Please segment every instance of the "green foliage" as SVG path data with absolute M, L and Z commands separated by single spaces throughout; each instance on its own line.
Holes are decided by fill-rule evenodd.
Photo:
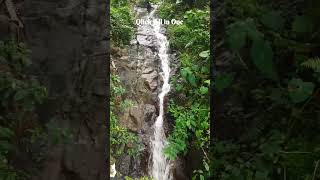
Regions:
M 292 79 L 289 83 L 289 95 L 291 99 L 294 103 L 297 103 L 305 101 L 306 99 L 312 95 L 314 88 L 314 84 L 311 82 L 304 82 L 300 79 Z
M 13 133 L 11 129 L 3 127 L 0 126 L 0 168 L 0 179 L 7 180 L 14 180 L 18 179 L 18 174 L 12 166 L 8 163 L 8 159 L 7 157 L 10 150 L 12 150 L 12 145 L 10 141 L 13 135 Z
M 208 106 L 197 104 L 193 104 L 190 109 L 172 104 L 169 108 L 169 110 L 172 114 L 175 119 L 175 128 L 169 137 L 170 143 L 165 150 L 165 153 L 169 159 L 175 159 L 179 153 L 186 153 L 188 145 L 188 139 L 191 134 L 194 135 L 194 140 L 197 148 L 208 148 L 209 138 L 209 110 Z
M 318 58 L 313 58 L 309 59 L 306 61 L 300 64 L 303 66 L 311 69 L 315 71 L 316 72 L 320 72 L 320 58 L 316 57 Z
M 134 156 L 138 155 L 140 145 L 139 144 L 140 142 L 137 135 L 128 131 L 126 128 L 121 126 L 118 120 L 118 115 L 122 113 L 125 109 L 130 107 L 133 105 L 131 100 L 125 99 L 123 100 L 122 96 L 125 94 L 125 89 L 121 86 L 121 82 L 119 76 L 112 74 L 110 78 L 111 89 L 110 116 L 110 138 L 111 150 L 110 155 L 115 158 L 118 157 L 124 153 L 128 153 L 129 155 Z
M 214 83 L 217 93 L 227 89 L 226 93 L 228 97 L 224 98 L 224 108 L 218 120 L 226 124 L 223 128 L 224 134 L 218 134 L 217 137 L 221 137 L 214 142 L 211 157 L 212 161 L 211 170 L 215 179 L 228 180 L 255 180 L 259 179 L 268 180 L 279 180 L 284 179 L 297 180 L 304 179 L 308 180 L 319 179 L 318 166 L 320 154 L 319 146 L 320 139 L 316 135 L 320 128 L 318 121 L 320 109 L 317 100 L 319 89 L 319 76 L 317 65 L 317 52 L 320 37 L 318 33 L 320 25 L 314 21 L 318 17 L 317 13 L 311 13 L 319 10 L 320 6 L 315 6 L 310 0 L 307 4 L 313 4 L 306 7 L 304 3 L 299 3 L 292 6 L 289 1 L 270 1 L 248 0 L 243 1 L 237 0 L 228 0 L 217 9 L 222 12 L 217 18 L 220 24 L 225 25 L 227 32 L 226 39 L 222 46 L 227 49 L 225 53 L 231 54 L 227 59 L 230 64 L 223 73 L 218 73 Z M 237 78 L 231 78 L 233 73 L 237 73 Z M 225 31 L 219 31 L 217 37 Z
M 110 35 L 111 33 L 111 38 L 113 46 L 120 46 L 129 45 L 130 42 L 132 38 L 134 31 L 134 22 L 132 8 L 129 2 L 127 1 L 113 1 L 111 4 L 110 14 L 111 28 Z
M 0 41 L 0 97 L 1 101 L 0 122 L 0 179 L 9 180 L 13 180 L 24 179 L 26 173 L 17 169 L 10 164 L 10 158 L 9 153 L 15 149 L 25 153 L 29 152 L 28 146 L 32 145 L 32 139 L 35 135 L 34 130 L 37 128 L 36 123 L 28 119 L 34 115 L 35 107 L 43 102 L 47 95 L 46 89 L 34 78 L 27 76 L 26 71 L 27 68 L 30 64 L 29 53 L 24 44 L 11 41 L 4 42 Z M 20 128 L 20 124 L 30 124 L 30 126 Z M 24 136 L 20 136 L 19 134 L 24 134 Z
M 251 50 L 251 55 L 253 62 L 258 69 L 267 77 L 273 79 L 277 79 L 277 74 L 274 67 L 273 58 L 273 51 L 271 47 L 270 42 L 267 41 L 265 42 L 261 40 L 256 40 L 255 42 L 254 40 Z
M 228 43 L 230 44 L 230 48 L 235 51 L 239 51 L 241 49 L 245 46 L 246 40 L 248 37 L 252 41 L 251 50 L 251 58 L 253 63 L 262 74 L 271 79 L 277 79 L 277 74 L 274 66 L 273 59 L 274 54 L 271 45 L 269 41 L 265 41 L 262 34 L 257 29 L 252 19 L 249 18 L 243 21 L 236 22 L 230 25 L 227 32 L 228 38 Z M 264 20 L 266 24 L 269 21 Z M 262 18 L 266 20 L 266 17 Z
M 165 2 L 162 3 L 159 9 L 158 14 L 160 18 L 165 19 L 172 19 L 175 11 L 173 8 L 176 7 L 173 4 L 165 1 Z
M 56 119 L 52 119 L 49 123 L 46 124 L 46 126 L 48 130 L 48 136 L 47 140 L 51 142 L 50 143 L 54 145 L 63 144 L 67 144 L 72 142 L 73 135 L 70 129 L 65 128 L 61 128 L 57 126 L 58 125 L 54 123 L 58 121 Z M 41 134 L 42 136 L 44 135 L 42 134 Z
M 210 40 L 209 25 L 210 19 L 208 1 L 192 1 L 186 0 L 180 1 L 172 0 L 168 0 L 161 4 L 158 14 L 163 19 L 173 19 L 183 20 L 183 25 L 169 25 L 167 29 L 171 49 L 177 52 L 178 57 L 181 64 L 179 73 L 171 78 L 173 85 L 178 93 L 185 94 L 188 98 L 187 102 L 180 104 L 178 99 L 171 97 L 172 101 L 169 107 L 169 111 L 174 119 L 174 127 L 168 138 L 168 144 L 164 151 L 167 158 L 173 160 L 186 154 L 190 148 L 194 148 L 198 149 L 202 152 L 204 165 L 194 172 L 194 178 L 209 178 L 208 158 L 206 157 L 209 147 L 209 138 L 210 134 L 209 127 L 209 97 L 210 82 L 209 77 L 210 61 Z
M 271 11 L 265 14 L 261 17 L 261 22 L 267 27 L 275 31 L 281 31 L 284 26 L 285 19 L 284 21 L 284 19 L 281 15 L 279 11 Z

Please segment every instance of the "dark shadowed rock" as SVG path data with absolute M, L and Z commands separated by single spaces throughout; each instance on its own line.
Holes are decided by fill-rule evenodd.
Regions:
M 44 127 L 49 120 L 53 119 L 59 128 L 65 128 L 73 132 L 73 142 L 59 145 L 47 145 L 46 151 L 41 152 L 44 156 L 40 164 L 36 164 L 40 169 L 32 173 L 32 179 L 39 180 L 98 180 L 107 179 L 109 175 L 106 171 L 106 164 L 104 158 L 105 143 L 104 141 L 106 133 L 105 127 L 106 115 L 106 78 L 107 40 L 106 24 L 108 20 L 106 16 L 107 2 L 102 0 L 41 0 L 30 0 L 26 1 L 14 1 L 19 17 L 24 25 L 23 32 L 27 46 L 32 51 L 31 56 L 32 64 L 29 69 L 29 74 L 37 78 L 48 89 L 49 95 L 48 99 L 37 111 L 40 121 Z M 7 31 L 10 25 L 6 24 L 7 19 L 0 16 L 0 39 L 4 36 L 10 37 Z M 0 11 L 2 15 L 2 6 Z

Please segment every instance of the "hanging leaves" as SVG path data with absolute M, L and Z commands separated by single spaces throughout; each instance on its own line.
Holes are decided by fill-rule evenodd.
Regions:
M 229 26 L 227 33 L 227 41 L 231 49 L 235 51 L 241 49 L 245 44 L 247 32 L 246 26 L 245 26 L 244 22 L 238 22 Z
M 193 73 L 189 73 L 191 74 L 188 74 L 188 78 L 187 79 L 192 86 L 197 86 L 196 82 L 196 78 Z
M 196 86 L 197 85 L 196 82 L 196 78 L 194 74 L 192 72 L 189 67 L 185 67 L 187 68 L 183 68 L 180 72 L 182 77 L 188 81 L 192 86 Z
M 265 75 L 265 77 L 272 79 L 277 79 L 277 73 L 276 73 L 273 61 L 273 51 L 272 49 L 269 41 L 257 40 L 253 42 L 251 50 L 251 57 L 253 61 L 253 62 L 260 72 Z
M 288 86 L 289 96 L 291 100 L 295 103 L 299 103 L 304 101 L 312 95 L 315 85 L 311 82 L 305 82 L 298 78 L 295 78 L 290 81 Z
M 284 26 L 285 19 L 281 16 L 279 11 L 271 11 L 265 14 L 261 17 L 261 22 L 267 27 L 275 31 L 280 31 Z

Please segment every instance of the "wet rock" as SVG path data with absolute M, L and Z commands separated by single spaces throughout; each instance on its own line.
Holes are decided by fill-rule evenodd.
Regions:
M 156 110 L 155 106 L 150 104 L 146 104 L 144 108 L 144 121 L 147 122 L 151 121 L 153 118 L 156 112 Z
M 150 90 L 154 91 L 157 87 L 158 85 L 157 81 L 158 73 L 156 71 L 152 71 L 151 69 L 151 72 L 147 74 L 142 74 L 141 78 L 142 77 L 144 79 Z
M 184 174 L 185 170 L 185 166 L 186 162 L 183 162 L 185 161 L 181 158 L 178 158 L 174 163 L 173 167 L 172 168 L 173 173 L 172 171 L 172 173 L 175 180 L 182 180 L 191 179 L 189 178 Z
M 138 132 L 141 128 L 143 123 L 143 109 L 139 106 L 135 106 L 130 108 L 124 111 L 122 116 L 120 116 L 120 124 L 124 127 L 125 127 L 130 130 L 134 132 Z
M 117 159 L 116 166 L 117 172 L 118 170 L 121 174 L 125 175 L 129 175 L 130 173 L 130 169 L 131 157 L 129 155 L 125 155 L 122 157 L 118 160 Z
M 132 120 L 136 125 L 137 123 L 138 128 L 141 127 L 142 121 L 142 114 L 143 114 L 140 107 L 136 106 L 135 106 L 131 108 L 130 111 L 130 116 Z

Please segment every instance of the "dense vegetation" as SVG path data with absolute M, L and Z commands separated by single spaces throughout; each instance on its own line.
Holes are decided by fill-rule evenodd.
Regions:
M 319 27 L 320 6 L 319 1 L 287 1 L 241 0 L 227 0 L 217 5 L 217 22 L 216 62 L 218 70 L 215 80 L 216 94 L 218 103 L 215 127 L 217 138 L 213 145 L 213 157 L 212 169 L 215 179 L 230 180 L 288 179 L 293 180 L 314 180 L 320 178 L 319 170 L 320 146 L 319 132 L 320 128 L 319 85 L 319 42 L 320 38 Z
M 54 123 L 54 120 L 44 125 L 40 123 L 36 112 L 37 106 L 43 103 L 47 96 L 47 92 L 46 88 L 42 86 L 36 78 L 28 75 L 27 68 L 31 63 L 29 56 L 29 52 L 23 43 L 19 43 L 13 40 L 4 42 L 0 41 L 0 100 L 1 98 L 0 111 L 0 180 L 14 180 L 30 178 L 32 174 L 30 171 L 39 167 L 40 166 L 35 164 L 42 162 L 44 152 L 46 152 L 48 145 L 55 145 L 62 142 L 68 142 L 71 135 L 69 131 L 65 129 L 57 128 Z M 24 156 L 34 162 L 34 167 L 29 167 L 25 169 L 16 168 L 17 164 L 22 156 Z
M 131 107 L 133 105 L 131 101 L 125 98 L 126 92 L 121 83 L 119 77 L 114 70 L 111 70 L 110 75 L 110 85 L 111 89 L 110 94 L 110 160 L 110 165 L 115 164 L 115 159 L 126 153 L 132 156 L 138 156 L 139 143 L 140 143 L 137 135 L 131 132 L 120 124 L 118 119 L 120 114 L 127 108 Z M 111 0 L 111 15 L 110 19 L 111 21 L 111 48 L 123 48 L 127 46 L 132 38 L 135 28 L 133 22 L 133 5 L 131 1 L 127 1 Z M 126 179 L 131 179 L 130 177 L 126 177 Z
M 171 50 L 177 53 L 177 57 L 180 63 L 180 69 L 179 73 L 170 78 L 176 93 L 185 95 L 186 99 L 176 98 L 172 98 L 170 103 L 169 110 L 174 119 L 174 126 L 173 130 L 169 136 L 169 145 L 165 148 L 165 153 L 169 159 L 175 159 L 179 156 L 183 156 L 192 148 L 201 151 L 203 164 L 200 169 L 194 171 L 193 179 L 208 179 L 210 175 L 209 166 L 209 143 L 210 133 L 209 124 L 210 114 L 209 95 L 210 79 L 209 75 L 210 63 L 209 53 L 210 41 L 209 24 L 210 20 L 209 9 L 209 1 L 179 1 L 167 0 L 162 3 L 158 13 L 161 19 L 174 19 L 183 20 L 183 25 L 172 25 L 167 27 Z
M 38 81 L 26 75 L 26 66 L 30 63 L 28 57 L 28 52 L 23 44 L 18 44 L 14 41 L 0 42 L 0 93 L 1 94 L 0 127 L 0 179 L 8 180 L 12 180 L 24 178 L 28 175 L 20 169 L 16 169 L 11 163 L 11 158 L 14 151 L 28 152 L 33 158 L 37 158 L 30 150 L 29 148 L 36 139 L 37 134 L 41 133 L 41 128 L 37 124 L 36 117 L 34 111 L 36 105 L 41 103 L 46 96 L 46 89 L 40 85 Z

